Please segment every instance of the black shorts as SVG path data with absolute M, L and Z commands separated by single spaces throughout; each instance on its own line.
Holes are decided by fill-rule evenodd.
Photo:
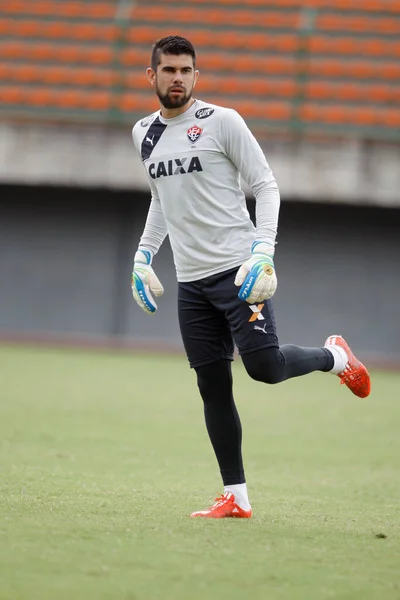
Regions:
M 234 285 L 234 281 L 238 267 L 197 281 L 178 284 L 178 312 L 179 322 L 182 338 L 188 359 L 191 367 L 198 367 L 222 359 L 233 360 L 235 343 L 241 355 L 249 353 L 259 349 L 274 346 L 279 346 L 272 304 L 270 300 L 250 305 L 238 298 L 238 287 Z

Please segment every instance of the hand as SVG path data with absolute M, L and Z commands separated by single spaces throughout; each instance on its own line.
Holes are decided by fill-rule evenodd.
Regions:
M 272 298 L 277 288 L 277 279 L 273 260 L 274 248 L 263 242 L 254 242 L 252 248 L 252 256 L 238 269 L 234 284 L 241 287 L 237 296 L 242 300 L 246 300 L 250 304 Z
M 157 306 L 153 298 L 151 293 L 158 297 L 164 293 L 164 289 L 161 283 L 151 267 L 152 255 L 148 250 L 138 250 L 135 255 L 132 276 L 132 291 L 133 297 L 139 306 L 148 314 L 153 314 L 157 311 Z

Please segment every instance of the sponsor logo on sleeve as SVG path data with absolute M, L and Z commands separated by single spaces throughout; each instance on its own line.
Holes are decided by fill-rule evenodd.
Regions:
M 213 114 L 214 110 L 214 108 L 208 107 L 204 107 L 206 108 L 202 108 L 196 111 L 195 116 L 196 118 L 200 119 L 204 119 L 209 117 Z
M 140 121 L 140 125 L 143 127 L 146 127 L 152 123 L 156 117 L 156 115 L 151 115 L 145 118 Z

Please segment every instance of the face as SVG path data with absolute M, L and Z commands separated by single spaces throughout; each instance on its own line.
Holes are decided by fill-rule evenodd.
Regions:
M 185 105 L 191 98 L 195 84 L 200 73 L 194 69 L 192 56 L 185 54 L 180 55 L 160 54 L 161 61 L 155 73 L 151 68 L 147 69 L 147 75 L 151 84 L 155 86 L 157 94 L 162 105 L 168 109 L 178 109 Z

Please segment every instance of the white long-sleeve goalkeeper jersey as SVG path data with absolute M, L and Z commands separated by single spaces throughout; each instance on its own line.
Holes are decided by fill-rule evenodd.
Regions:
M 274 247 L 277 228 L 280 201 L 278 187 L 261 148 L 239 114 L 234 110 L 196 100 L 188 110 L 175 118 L 167 119 L 162 117 L 159 111 L 136 123 L 132 131 L 134 145 L 142 160 L 148 177 L 152 198 L 143 234 L 139 246 L 151 250 L 155 255 L 168 233 L 170 239 L 178 281 L 184 282 L 193 281 L 239 266 L 250 257 L 252 243 L 256 240 L 264 241 Z M 245 196 L 240 185 L 240 174 L 250 186 L 256 199 L 256 229 L 252 223 L 246 207 Z

